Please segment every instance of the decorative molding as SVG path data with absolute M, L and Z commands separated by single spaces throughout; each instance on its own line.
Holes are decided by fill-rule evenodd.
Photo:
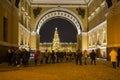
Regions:
M 100 9 L 100 7 L 97 7 L 95 11 L 97 13 L 99 13 Z
M 88 21 L 90 21 L 99 13 L 101 9 L 105 7 L 106 3 L 104 0 L 100 5 L 101 6 L 99 6 L 95 9 L 96 10 L 92 12 L 88 18 Z
M 90 49 L 90 46 L 88 50 L 98 49 L 96 48 L 98 47 L 91 47 Z M 103 47 L 99 46 L 100 49 L 106 49 L 106 46 Z
M 106 26 L 107 22 L 108 21 L 105 21 L 103 22 L 95 27 L 96 28 L 91 29 L 88 33 L 89 34 L 93 32 L 98 30 L 99 29 L 103 28 L 105 24 Z
M 32 30 L 31 35 L 36 36 L 37 34 L 37 32 L 33 31 Z
M 88 8 L 90 5 L 93 1 L 94 0 L 90 0 L 89 4 L 88 2 Z
M 105 7 L 106 3 L 106 1 L 103 1 L 100 6 L 103 7 Z
M 20 8 L 23 10 L 21 11 L 25 11 L 24 7 Z
M 30 33 L 30 32 L 26 27 L 25 29 L 25 25 L 24 27 L 20 22 L 18 23 L 19 27 L 20 27 L 27 32 Z
M 13 44 L 8 42 L 0 41 L 0 45 L 13 47 L 19 47 L 18 44 Z
M 30 0 L 27 0 L 28 5 L 31 6 Z
M 37 14 L 38 16 L 41 11 L 43 9 L 38 7 L 33 9 L 34 18 L 38 17 L 37 16 Z
M 77 8 L 76 9 L 79 15 L 81 15 L 82 18 L 84 18 L 85 14 L 85 9 L 83 8 L 79 8 L 81 7 Z
M 73 23 L 76 27 L 79 35 L 81 32 L 81 28 L 83 30 L 83 28 L 82 23 L 79 22 L 82 20 L 78 20 L 80 19 L 76 17 L 76 16 L 66 9 L 64 9 L 60 7 L 57 8 L 53 9 L 52 9 L 46 12 L 45 14 L 41 15 L 41 17 L 37 20 L 40 20 L 36 22 L 37 24 L 36 23 L 36 28 L 35 28 L 37 33 L 39 33 L 39 31 L 42 25 L 49 19 L 55 17 L 62 17 L 68 19 L 73 22 Z M 82 26 L 82 27 L 81 27 L 81 26 Z
M 38 49 L 36 48 L 32 48 L 29 50 L 33 50 L 33 51 Z
M 117 44 L 110 44 L 106 46 L 108 47 L 120 47 L 120 43 L 115 43 Z
M 83 37 L 84 36 L 88 36 L 88 32 L 82 32 Z

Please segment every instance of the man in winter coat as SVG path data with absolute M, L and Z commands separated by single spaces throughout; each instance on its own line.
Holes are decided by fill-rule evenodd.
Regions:
M 96 65 L 96 53 L 93 49 L 91 53 L 90 52 L 91 64 L 95 63 L 93 64 Z
M 78 49 L 76 53 L 76 64 L 78 64 L 78 61 L 81 66 L 82 64 L 82 50 Z

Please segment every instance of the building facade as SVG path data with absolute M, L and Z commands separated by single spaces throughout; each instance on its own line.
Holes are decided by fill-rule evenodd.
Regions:
M 43 44 L 41 46 L 40 41 L 40 36 L 39 32 L 41 28 L 45 23 L 47 21 L 53 18 L 59 17 L 68 20 L 73 23 L 77 31 L 77 43 L 75 47 L 72 47 L 73 50 L 76 50 L 73 48 L 91 51 L 93 49 L 95 49 L 97 53 L 98 57 L 109 58 L 108 53 L 114 48 L 117 52 L 117 50 L 120 46 L 120 29 L 119 25 L 120 21 L 120 0 L 79 0 L 69 1 L 65 0 L 64 2 L 55 0 L 52 2 L 48 0 L 49 1 L 37 0 L 0 0 L 0 60 L 3 61 L 6 59 L 6 54 L 8 49 L 11 48 L 15 48 L 13 49 L 20 48 L 25 48 L 28 50 L 39 50 Z M 71 44 L 64 44 L 62 45 L 64 46 L 70 45 Z M 74 45 L 73 43 L 71 46 Z M 52 44 L 48 45 L 49 46 Z
M 18 30 L 19 32 L 18 27 L 18 23 L 19 19 L 18 12 L 18 6 L 16 1 L 14 0 L 0 0 L 0 61 L 2 61 L 6 60 L 6 54 L 8 49 L 11 48 L 18 48 Z

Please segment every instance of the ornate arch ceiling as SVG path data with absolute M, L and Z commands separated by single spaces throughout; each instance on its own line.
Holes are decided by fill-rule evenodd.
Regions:
M 34 5 L 42 4 L 53 5 L 87 5 L 93 0 L 30 0 L 30 2 Z

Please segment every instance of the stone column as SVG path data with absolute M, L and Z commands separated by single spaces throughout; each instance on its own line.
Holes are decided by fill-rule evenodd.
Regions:
M 78 34 L 77 37 L 77 49 L 82 49 L 82 34 Z
M 39 40 L 39 34 L 37 34 L 34 30 L 31 34 L 30 38 L 31 42 L 30 40 L 30 46 L 31 50 L 38 50 L 39 49 L 39 45 L 40 41 L 39 42 L 40 38 Z
M 88 49 L 88 36 L 87 32 L 82 32 L 82 48 L 83 50 Z
M 108 10 L 107 17 L 107 51 L 108 61 L 109 59 L 109 54 L 112 48 L 113 49 L 114 48 L 117 52 L 117 50 L 120 46 L 120 2 L 117 3 L 115 0 L 113 4 Z

